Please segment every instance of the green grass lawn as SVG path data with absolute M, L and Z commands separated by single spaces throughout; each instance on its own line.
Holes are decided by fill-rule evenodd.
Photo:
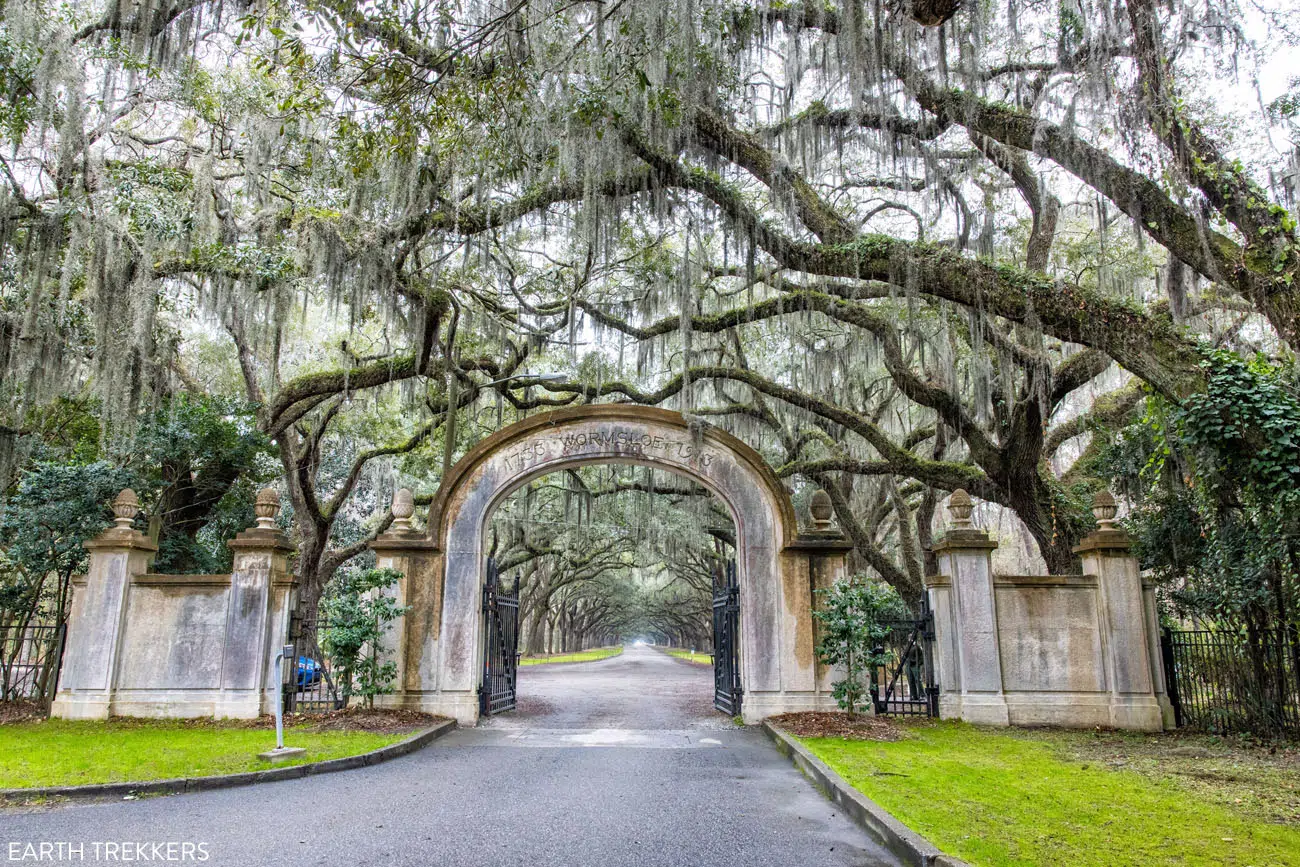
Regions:
M 711 665 L 713 661 L 711 654 L 698 653 L 689 650 L 675 649 L 664 649 L 668 655 L 694 663 Z
M 943 850 L 977 865 L 1058 865 L 1110 867 L 1125 865 L 1232 865 L 1255 867 L 1300 864 L 1300 816 L 1252 806 L 1240 791 L 1201 792 L 1178 773 L 1161 772 L 1158 758 L 1147 763 L 1111 759 L 1085 742 L 1092 733 L 989 730 L 956 722 L 908 727 L 909 737 L 897 742 L 854 741 L 837 738 L 804 738 L 804 743 L 851 784 Z M 1292 808 L 1300 788 L 1300 772 L 1288 766 L 1263 788 L 1280 789 Z M 1208 751 L 1193 761 L 1203 768 L 1212 767 L 1215 761 Z M 1177 755 L 1176 744 L 1166 737 L 1159 748 Z M 1249 763 L 1230 759 L 1253 776 Z M 1147 735 L 1147 759 L 1154 739 Z M 1121 737 L 1097 735 L 1122 744 Z
M 210 723 L 202 725 L 193 722 L 128 720 L 94 721 L 51 720 L 0 725 L 0 788 L 20 788 L 122 782 L 235 773 L 269 768 L 274 765 L 256 758 L 256 753 L 275 747 L 274 730 Z M 411 733 L 378 733 L 351 731 L 311 732 L 308 725 L 286 728 L 285 745 L 304 747 L 308 751 L 297 759 L 280 762 L 276 766 L 331 759 L 367 752 L 408 737 Z
M 525 666 L 558 663 L 576 663 L 596 661 L 616 656 L 623 652 L 623 646 L 601 648 L 579 652 L 564 654 L 529 656 L 520 657 L 520 665 Z

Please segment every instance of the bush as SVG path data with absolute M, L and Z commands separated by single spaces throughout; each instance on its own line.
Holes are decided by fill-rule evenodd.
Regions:
M 373 707 L 373 696 L 391 692 L 396 673 L 396 661 L 386 660 L 382 640 L 389 624 L 409 611 L 409 606 L 399 606 L 394 598 L 385 592 L 396 585 L 403 575 L 393 569 L 369 569 L 339 575 L 333 592 L 322 601 L 321 606 L 328 625 L 323 632 L 322 647 L 341 680 L 345 701 L 353 695 L 363 696 L 367 707 Z
M 867 695 L 866 678 L 874 668 L 887 663 L 888 655 L 875 651 L 883 645 L 889 634 L 888 620 L 896 617 L 899 609 L 898 595 L 891 587 L 870 581 L 839 579 L 831 588 L 817 591 L 822 605 L 813 613 L 821 628 L 817 649 L 819 658 L 824 664 L 842 666 L 844 678 L 834 683 L 833 692 L 839 706 L 851 715 L 856 713 Z

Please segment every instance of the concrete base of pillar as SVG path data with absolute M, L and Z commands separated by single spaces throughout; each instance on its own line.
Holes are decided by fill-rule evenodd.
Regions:
M 1030 727 L 1037 726 L 1050 726 L 1068 728 L 1088 728 L 1107 727 L 1111 726 L 1110 695 L 1102 693 L 1012 693 L 1006 696 L 1011 724 Z
M 950 709 L 945 707 L 944 697 L 940 700 L 941 715 L 945 718 L 959 718 L 974 724 L 997 726 L 1007 726 L 1012 723 L 1006 697 L 1002 695 L 965 694 L 957 697 L 956 706 Z
M 1110 726 L 1119 729 L 1142 731 L 1162 731 L 1164 727 L 1164 714 L 1159 701 L 1153 696 L 1122 696 L 1112 699 L 1110 706 Z
M 55 718 L 81 720 L 94 720 L 107 719 L 110 711 L 110 704 L 107 696 L 103 694 L 69 693 L 62 693 L 57 695 L 51 706 L 50 717 Z
M 839 710 L 835 699 L 828 693 L 795 692 L 755 692 L 744 694 L 742 698 L 741 715 L 745 725 L 755 725 L 770 717 L 786 713 L 816 711 L 823 712 Z
M 452 692 L 405 693 L 376 697 L 376 707 L 395 708 L 413 710 L 438 715 L 455 719 L 459 727 L 475 726 L 479 718 L 479 697 L 477 692 L 458 691 Z
M 985 696 L 942 696 L 940 700 L 941 718 L 960 719 L 976 724 L 1003 726 L 1050 726 L 1068 728 L 1110 728 L 1140 731 L 1161 731 L 1165 727 L 1162 707 L 1154 696 L 1115 697 L 1108 693 L 1054 693 L 1008 692 L 1001 706 Z

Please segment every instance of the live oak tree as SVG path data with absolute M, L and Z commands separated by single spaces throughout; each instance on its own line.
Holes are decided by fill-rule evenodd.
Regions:
M 1204 391 L 1206 345 L 1289 358 L 1300 336 L 1295 155 L 1271 147 L 1295 129 L 1285 98 L 1260 115 L 1206 97 L 1205 79 L 1242 90 L 1232 73 L 1286 46 L 1290 31 L 1262 9 L 1214 0 L 1037 5 L 683 2 L 352 3 L 347 0 L 221 4 L 181 0 L 73 4 L 67 11 L 10 0 L 3 5 L 0 232 L 0 458 L 22 460 L 26 415 L 86 382 L 103 398 L 106 437 L 129 437 L 140 408 L 195 377 L 196 347 L 221 345 L 283 462 L 306 585 L 317 588 L 385 526 L 382 489 L 407 470 L 428 503 L 447 447 L 452 458 L 485 430 L 535 410 L 609 399 L 669 406 L 732 431 L 759 449 L 796 490 L 824 486 L 861 564 L 916 600 L 938 501 L 957 486 L 1016 515 L 1053 573 L 1073 569 L 1072 546 L 1089 528 L 1090 434 L 1127 423 L 1149 392 L 1176 404 Z M 368 476 L 369 506 L 346 541 L 334 529 Z M 1263 43 L 1246 38 L 1243 15 L 1264 24 Z M 527 376 L 544 369 L 568 374 L 558 383 Z
M 682 477 L 642 467 L 604 465 L 571 470 L 540 477 L 503 502 L 492 518 L 493 555 L 504 586 L 520 595 L 520 650 L 532 654 L 558 653 L 620 643 L 637 638 L 652 638 L 658 642 L 707 650 L 711 645 L 711 595 L 721 583 L 736 540 L 730 516 L 710 492 Z

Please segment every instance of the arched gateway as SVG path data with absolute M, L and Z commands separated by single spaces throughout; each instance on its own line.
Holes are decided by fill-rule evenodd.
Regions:
M 614 462 L 648 465 L 687 475 L 712 491 L 730 510 L 737 531 L 736 550 L 740 603 L 740 666 L 746 723 L 788 711 L 834 708 L 827 674 L 815 659 L 812 613 L 814 589 L 828 585 L 843 572 L 847 544 L 834 532 L 799 532 L 789 495 L 756 451 L 722 430 L 692 425 L 682 414 L 662 409 L 628 405 L 596 405 L 535 415 L 501 430 L 478 444 L 452 469 L 430 508 L 427 536 L 412 529 L 405 517 L 373 544 L 380 564 L 405 574 L 397 592 L 411 608 L 391 637 L 398 650 L 398 690 L 388 702 L 454 717 L 464 725 L 478 720 L 483 648 L 481 602 L 485 571 L 484 532 L 493 510 L 505 497 L 537 476 L 586 464 Z

